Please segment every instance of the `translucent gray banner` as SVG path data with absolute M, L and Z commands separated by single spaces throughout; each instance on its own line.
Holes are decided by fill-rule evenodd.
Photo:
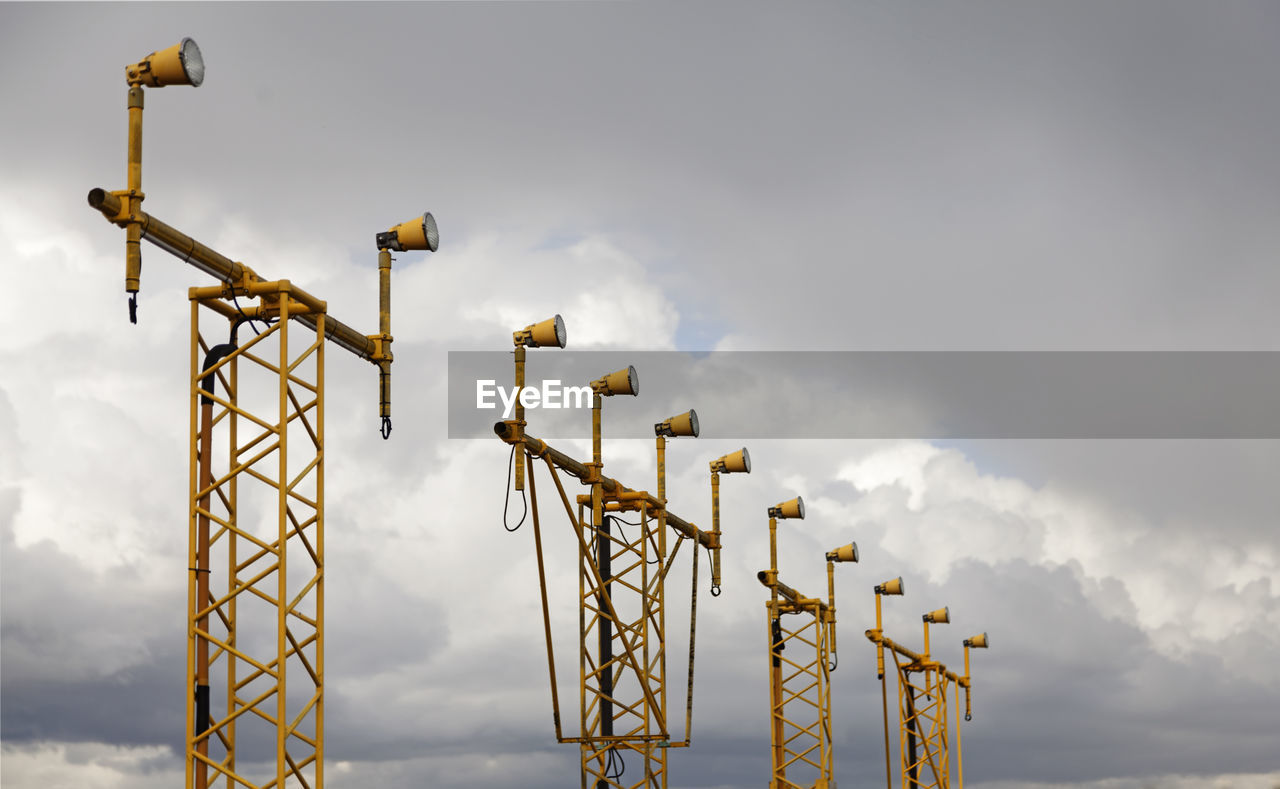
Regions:
M 527 409 L 528 433 L 541 438 L 590 438 L 590 399 L 571 390 L 631 364 L 638 372 L 640 395 L 604 397 L 603 432 L 608 437 L 642 438 L 654 436 L 654 424 L 691 408 L 697 409 L 703 436 L 714 438 L 980 438 L 1199 439 L 1280 438 L 1280 352 L 602 352 L 529 349 L 525 387 L 538 390 L 538 405 Z M 504 418 L 504 395 L 509 403 L 515 378 L 512 352 L 449 352 L 449 438 L 492 438 L 494 423 Z

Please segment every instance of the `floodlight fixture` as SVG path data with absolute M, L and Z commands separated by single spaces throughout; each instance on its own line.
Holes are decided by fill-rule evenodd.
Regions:
M 152 53 L 138 63 L 126 67 L 126 80 L 130 86 L 163 87 L 169 85 L 190 85 L 194 87 L 200 86 L 204 80 L 205 66 L 199 47 L 193 39 L 185 37 L 177 44 L 166 49 Z
M 738 451 L 725 455 L 711 462 L 710 466 L 713 473 L 750 473 L 751 463 L 748 451 L 745 447 Z
M 987 632 L 983 632 L 975 636 L 963 640 L 963 646 L 973 648 L 989 648 L 989 641 Z
M 939 624 L 950 623 L 949 612 L 949 607 L 944 607 L 934 611 L 924 614 L 922 618 L 923 622 L 928 623 Z
M 875 586 L 874 590 L 876 595 L 904 595 L 904 590 L 903 581 L 901 577 L 897 577 Z
M 513 333 L 513 342 L 516 347 L 548 347 L 565 348 L 567 341 L 567 335 L 565 325 L 561 315 L 557 314 L 550 318 L 527 326 L 522 330 Z
M 793 499 L 769 508 L 768 512 L 769 518 L 786 519 L 802 519 L 806 516 L 802 497 L 798 496 Z
M 624 395 L 630 395 L 634 396 L 638 394 L 638 375 L 633 365 L 605 376 L 592 382 L 590 386 L 595 393 L 603 396 Z
M 655 425 L 655 435 L 666 437 L 697 437 L 699 433 L 699 421 L 695 410 L 692 409 L 682 414 L 668 419 Z
M 855 563 L 859 561 L 859 555 L 856 541 L 832 550 L 826 553 L 826 559 L 830 562 L 853 562 Z
M 376 245 L 379 250 L 403 251 L 414 250 L 424 250 L 434 252 L 438 249 L 439 237 L 437 226 L 432 214 L 428 212 L 421 216 L 396 225 L 386 232 L 376 233 Z

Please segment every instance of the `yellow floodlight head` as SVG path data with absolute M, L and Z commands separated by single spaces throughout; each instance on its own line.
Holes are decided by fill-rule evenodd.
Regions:
M 697 437 L 699 433 L 699 421 L 695 410 L 691 409 L 683 414 L 668 419 L 660 423 L 655 424 L 655 434 L 659 436 L 676 437 Z
M 168 85 L 190 85 L 198 88 L 203 82 L 205 67 L 201 52 L 195 41 L 189 37 L 182 39 L 180 43 L 158 52 L 153 52 L 141 61 L 125 68 L 127 83 L 132 86 L 161 87 Z
M 944 607 L 934 611 L 924 614 L 922 618 L 925 623 L 932 623 L 936 624 L 945 623 L 950 623 L 948 607 Z
M 904 595 L 904 587 L 902 578 L 899 577 L 885 582 L 876 586 L 874 591 L 878 595 Z
M 803 519 L 805 510 L 803 501 L 801 497 L 797 496 L 796 498 L 779 504 L 773 507 L 769 508 L 768 513 L 769 517 L 783 519 Z
M 421 216 L 394 226 L 388 231 L 376 234 L 376 244 L 378 249 L 388 249 L 394 251 L 423 250 L 434 252 L 438 249 L 439 237 L 437 226 L 432 214 L 428 212 Z
M 834 562 L 853 562 L 855 563 L 859 561 L 859 552 L 855 541 L 828 552 L 826 555 L 826 560 Z
M 739 451 L 725 455 L 711 462 L 711 471 L 718 473 L 750 473 L 751 463 L 748 451 L 745 447 Z
M 567 335 L 564 322 L 561 315 L 557 314 L 550 318 L 527 326 L 522 330 L 513 333 L 513 342 L 518 347 L 550 347 L 565 348 L 567 341 Z
M 989 648 L 989 641 L 987 633 L 984 632 L 980 634 L 963 640 L 963 646 L 974 648 Z
M 591 387 L 595 393 L 605 396 L 609 396 L 622 394 L 634 396 L 638 394 L 638 374 L 633 366 L 628 367 L 605 376 L 591 383 Z

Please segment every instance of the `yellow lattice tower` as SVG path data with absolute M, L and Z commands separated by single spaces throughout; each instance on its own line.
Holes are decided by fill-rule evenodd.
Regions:
M 919 654 L 883 635 L 881 596 L 903 594 L 902 578 L 897 578 L 876 586 L 876 626 L 865 634 L 877 646 L 877 672 L 882 684 L 884 711 L 886 786 L 892 789 L 891 751 L 884 652 L 887 647 L 893 657 L 898 690 L 898 771 L 903 789 L 922 787 L 949 789 L 957 776 L 956 786 L 963 786 L 962 755 L 959 738 L 958 705 L 956 709 L 955 773 L 953 777 L 949 699 L 963 687 L 966 693 L 966 721 L 969 717 L 969 692 L 968 651 L 970 647 L 986 647 L 986 633 L 965 640 L 966 675 L 960 677 L 930 656 L 930 624 L 950 623 L 949 609 L 944 607 L 923 615 L 924 650 Z
M 807 597 L 778 579 L 776 535 L 778 519 L 803 519 L 806 511 L 801 497 L 769 508 L 770 569 L 758 572 L 758 579 L 772 593 L 767 603 L 770 660 L 771 762 L 770 789 L 826 789 L 834 786 L 834 756 L 832 746 L 830 673 L 835 669 L 836 644 L 836 612 L 834 594 L 834 562 L 858 562 L 857 544 L 852 543 L 827 552 L 828 601 Z
M 204 71 L 199 49 L 190 38 L 179 43 L 126 69 L 129 92 L 128 189 L 119 191 L 91 190 L 88 203 L 126 231 L 126 279 L 131 321 L 135 322 L 141 267 L 140 241 L 145 239 L 218 279 L 221 285 L 191 288 L 190 456 L 187 641 L 186 787 L 203 789 L 221 780 L 226 788 L 323 787 L 324 635 L 324 353 L 327 339 L 379 367 L 379 397 L 384 439 L 390 433 L 390 251 L 437 249 L 439 236 L 429 213 L 379 234 L 380 332 L 366 336 L 328 315 L 326 303 L 285 280 L 269 280 L 142 211 L 141 167 L 143 87 L 202 83 Z M 246 324 L 255 336 L 240 343 Z
M 714 529 L 706 532 L 666 509 L 665 444 L 667 437 L 698 435 L 697 414 L 691 411 L 656 424 L 657 464 L 657 496 L 627 487 L 602 473 L 602 410 L 604 397 L 637 394 L 639 378 L 630 366 L 591 382 L 593 460 L 582 463 L 527 434 L 523 399 L 517 394 L 515 418 L 494 425 L 497 435 L 512 446 L 516 490 L 529 489 L 531 523 L 534 534 L 556 737 L 559 742 L 579 745 L 582 789 L 667 787 L 667 749 L 689 746 L 692 714 L 698 561 L 697 551 L 705 547 L 713 556 L 712 594 L 719 592 L 718 474 L 750 470 L 745 450 L 712 462 Z M 562 727 L 542 544 L 542 522 L 533 470 L 524 466 L 542 460 L 570 523 L 578 547 L 579 677 L 579 736 L 565 736 Z M 685 693 L 684 739 L 672 738 L 666 643 L 666 579 L 686 541 L 691 542 L 690 651 Z M 517 393 L 525 386 L 526 347 L 564 347 L 564 322 L 557 316 L 514 333 Z M 589 493 L 571 499 L 561 479 L 562 472 L 589 486 Z M 629 534 L 620 526 L 624 513 L 638 517 Z M 621 770 L 626 756 L 639 758 L 640 767 Z

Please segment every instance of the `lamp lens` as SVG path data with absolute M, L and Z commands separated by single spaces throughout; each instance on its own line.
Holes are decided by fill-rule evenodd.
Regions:
M 567 335 L 565 324 L 561 316 L 557 313 L 554 318 L 554 324 L 556 343 L 558 347 L 562 348 L 566 347 Z
M 195 41 L 190 38 L 183 38 L 180 49 L 180 60 L 185 74 L 191 85 L 197 87 L 201 85 L 204 79 L 205 67 L 201 52 Z
M 690 410 L 689 414 L 690 422 L 691 435 L 695 437 L 699 436 L 699 423 L 696 411 Z
M 434 252 L 438 250 L 439 236 L 437 226 L 432 214 L 428 212 L 423 215 L 423 227 L 427 250 Z

